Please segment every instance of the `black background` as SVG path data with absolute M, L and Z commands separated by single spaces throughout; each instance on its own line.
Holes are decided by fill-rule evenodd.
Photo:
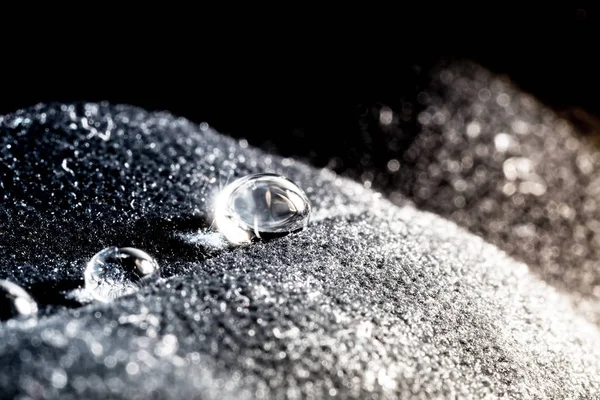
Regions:
M 600 115 L 600 68 L 596 9 L 583 4 L 567 6 L 493 4 L 478 8 L 428 5 L 420 7 L 361 9 L 350 19 L 345 9 L 289 11 L 267 10 L 258 18 L 250 14 L 223 22 L 209 23 L 211 19 L 203 14 L 182 11 L 152 19 L 133 14 L 122 15 L 118 10 L 108 10 L 110 18 L 87 19 L 95 12 L 88 12 L 85 18 L 68 17 L 64 22 L 48 17 L 4 36 L 0 115 L 40 102 L 59 101 L 103 101 L 131 104 L 154 110 L 166 110 L 197 122 L 206 121 L 220 131 L 284 155 L 309 156 L 312 162 L 325 165 L 331 157 L 340 155 L 339 146 L 369 146 L 364 136 L 376 136 L 381 133 L 366 126 L 364 119 L 372 109 L 385 105 L 395 108 L 414 97 L 427 81 L 427 69 L 442 60 L 467 59 L 477 62 L 497 73 L 507 75 L 523 89 L 557 110 L 580 108 L 593 115 Z

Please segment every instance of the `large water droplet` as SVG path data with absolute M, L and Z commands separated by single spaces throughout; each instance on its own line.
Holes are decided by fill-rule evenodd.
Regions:
M 38 310 L 36 302 L 31 297 L 23 288 L 7 280 L 0 280 L 0 321 L 5 321 L 14 318 L 27 318 L 35 316 Z
M 285 234 L 302 229 L 308 224 L 311 210 L 309 201 L 305 193 L 293 182 L 282 176 L 271 174 L 263 173 L 250 175 L 239 179 L 226 186 L 216 199 L 215 206 L 215 223 L 220 232 L 233 244 L 244 244 L 256 239 Z
M 136 292 L 149 281 L 160 276 L 159 267 L 155 259 L 143 251 L 135 248 L 123 248 L 111 247 L 98 252 L 88 263 L 84 274 L 85 278 L 85 287 L 95 299 L 106 302 L 121 296 Z

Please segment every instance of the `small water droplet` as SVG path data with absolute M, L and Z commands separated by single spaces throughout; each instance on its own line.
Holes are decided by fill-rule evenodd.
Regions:
M 396 172 L 400 169 L 400 165 L 399 161 L 395 159 L 388 160 L 387 167 L 390 172 Z
M 497 151 L 502 152 L 507 152 L 513 144 L 513 140 L 511 136 L 505 133 L 498 133 L 494 138 L 494 143 Z
M 109 247 L 97 253 L 88 263 L 85 272 L 85 287 L 96 300 L 107 302 L 118 297 L 136 292 L 147 282 L 160 276 L 159 267 L 155 259 L 143 251 L 135 248 L 125 248 Z
M 0 280 L 0 321 L 5 321 L 14 318 L 19 318 L 23 319 L 35 316 L 38 310 L 36 302 L 31 297 L 23 288 L 7 280 Z
M 217 198 L 215 204 L 215 223 L 221 233 L 233 244 L 237 245 L 251 242 L 252 240 L 281 235 L 300 230 L 307 226 L 309 220 L 311 208 L 310 203 L 305 193 L 293 182 L 282 176 L 274 174 L 261 173 L 247 176 L 236 180 L 224 188 Z
M 389 125 L 393 122 L 393 118 L 394 116 L 393 112 L 390 108 L 386 107 L 383 107 L 380 111 L 379 116 L 380 124 L 385 125 Z

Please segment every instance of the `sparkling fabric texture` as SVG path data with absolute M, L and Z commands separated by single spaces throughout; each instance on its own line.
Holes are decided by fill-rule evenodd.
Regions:
M 424 109 L 417 117 L 421 129 L 410 148 L 401 157 L 402 165 L 390 184 L 391 196 L 401 193 L 413 199 L 419 207 L 443 215 L 483 237 L 532 267 L 532 271 L 548 282 L 575 297 L 590 319 L 599 323 L 600 280 L 600 153 L 591 140 L 587 140 L 566 121 L 547 108 L 540 106 L 534 98 L 521 92 L 505 79 L 499 79 L 481 67 L 470 64 L 458 64 L 435 69 L 428 89 L 420 94 L 419 99 Z
M 365 186 L 290 159 L 273 156 L 166 113 L 149 113 L 132 107 L 101 104 L 39 106 L 0 118 L 0 175 L 2 187 L 0 253 L 3 264 L 0 276 L 24 287 L 38 301 L 41 316 L 36 326 L 0 325 L 0 386 L 3 397 L 40 398 L 238 399 L 253 398 L 486 398 L 543 399 L 600 397 L 600 330 L 592 318 L 599 310 L 591 289 L 576 277 L 560 288 L 553 276 L 583 273 L 582 265 L 564 266 L 548 276 L 542 260 L 510 248 L 538 226 L 524 210 L 519 224 L 530 224 L 499 242 L 483 225 L 499 220 L 511 226 L 514 210 L 502 207 L 521 194 L 526 201 L 550 201 L 551 185 L 534 155 L 509 149 L 522 127 L 511 119 L 498 140 L 507 158 L 495 157 L 496 121 L 483 103 L 470 104 L 470 97 L 449 94 L 455 108 L 447 111 L 432 103 L 431 120 L 422 116 L 423 134 L 412 143 L 424 157 L 434 157 L 444 181 L 433 188 L 424 177 L 427 172 L 410 150 L 406 155 L 416 171 L 412 193 L 418 194 L 418 181 L 429 190 L 429 196 L 415 195 L 415 201 L 450 217 L 483 236 L 479 237 L 439 216 L 419 210 L 399 192 L 391 196 L 395 205 Z M 311 223 L 305 230 L 280 238 L 231 249 L 211 227 L 212 199 L 229 180 L 260 171 L 286 175 L 305 191 L 312 205 Z M 114 245 L 136 247 L 156 256 L 163 278 L 135 293 L 106 304 L 65 299 L 64 294 L 82 285 L 85 263 L 100 249 Z M 501 203 L 487 213 L 455 214 L 472 202 L 468 196 L 445 207 L 449 199 L 471 191 L 476 183 L 443 167 L 452 161 L 469 164 L 454 146 L 451 132 L 467 144 L 486 138 L 490 171 L 496 171 L 489 198 Z M 527 107 L 513 110 L 520 120 L 579 143 L 558 128 L 570 130 L 530 98 Z M 450 86 L 473 91 L 498 103 L 497 80 L 448 82 Z M 567 154 L 557 161 L 570 172 L 593 167 Z M 440 138 L 434 135 L 436 112 L 442 112 L 449 127 Z M 531 263 L 531 268 L 484 240 L 493 241 Z M 400 161 L 389 166 L 400 173 L 410 163 Z M 530 162 L 517 160 L 505 167 L 508 157 L 526 157 Z M 459 216 L 481 219 L 479 224 L 463 222 Z M 483 108 L 475 122 L 467 113 Z M 515 188 L 508 195 L 504 186 L 512 182 Z M 468 110 L 463 124 L 458 110 Z M 578 295 L 587 295 L 585 310 Z

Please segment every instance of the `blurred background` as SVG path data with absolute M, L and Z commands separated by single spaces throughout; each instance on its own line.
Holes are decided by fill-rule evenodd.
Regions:
M 109 20 L 86 13 L 85 18 L 43 18 L 6 28 L 1 69 L 0 115 L 41 102 L 56 101 L 103 101 L 131 104 L 152 110 L 166 110 L 197 122 L 206 121 L 222 133 L 242 138 L 275 153 L 309 158 L 314 164 L 327 165 L 334 156 L 345 162 L 334 168 L 343 169 L 360 163 L 360 153 L 367 151 L 377 153 L 378 130 L 372 128 L 371 116 L 383 105 L 394 109 L 414 99 L 429 80 L 428 69 L 447 59 L 469 59 L 498 74 L 505 74 L 521 88 L 555 109 L 588 122 L 600 114 L 600 61 L 598 57 L 597 13 L 595 8 L 584 4 L 565 6 L 495 4 L 484 7 L 464 6 L 434 6 L 360 9 L 355 15 L 343 10 L 295 10 L 278 18 L 239 17 L 217 22 L 198 13 L 163 14 L 152 18 L 130 15 L 121 10 L 112 14 Z M 322 142 L 324 135 L 339 142 L 334 147 Z M 28 31 L 32 34 L 30 38 L 19 35 Z

